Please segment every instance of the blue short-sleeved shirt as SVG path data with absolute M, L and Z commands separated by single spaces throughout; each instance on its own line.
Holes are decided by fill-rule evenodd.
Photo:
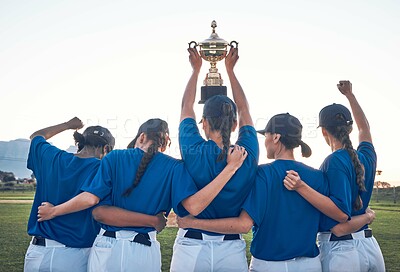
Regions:
M 188 214 L 186 210 L 181 206 L 181 201 L 197 192 L 197 188 L 186 169 L 182 161 L 173 158 L 162 153 L 155 154 L 146 169 L 137 187 L 131 193 L 128 197 L 122 196 L 125 191 L 133 182 L 139 165 L 144 153 L 140 148 L 120 150 L 114 150 L 102 159 L 99 170 L 91 183 L 82 187 L 82 190 L 89 192 L 97 196 L 101 199 L 100 205 L 110 205 L 119 207 L 128 210 L 151 215 L 155 215 L 163 211 L 168 213 L 172 207 L 179 216 L 184 216 Z M 156 229 L 149 227 L 118 227 L 100 224 L 104 229 L 112 231 L 125 230 L 133 230 L 142 233 L 147 233 Z
M 377 161 L 377 157 L 372 143 L 366 142 L 362 142 L 358 147 L 357 152 L 360 162 L 364 165 L 365 171 L 365 180 L 364 180 L 366 191 L 360 193 L 363 204 L 363 208 L 358 211 L 353 210 L 353 205 L 359 193 L 358 187 L 356 183 L 356 172 L 350 157 L 347 151 L 343 149 L 337 150 L 328 156 L 321 165 L 320 169 L 325 172 L 328 180 L 330 195 L 330 197 L 335 204 L 345 213 L 350 217 L 357 215 L 364 214 L 367 207 L 368 207 L 372 192 L 374 183 Z M 328 231 L 336 225 L 340 223 L 326 216 L 321 217 L 320 231 Z M 367 228 L 366 224 L 361 230 Z
M 233 217 L 240 215 L 241 207 L 254 182 L 259 156 L 259 147 L 255 129 L 251 126 L 244 126 L 239 129 L 239 135 L 236 144 L 243 146 L 248 153 L 248 156 L 242 165 L 218 195 L 211 203 L 197 218 L 206 219 Z M 180 123 L 179 132 L 179 140 L 181 155 L 187 169 L 194 180 L 198 188 L 201 189 L 209 183 L 223 170 L 226 165 L 226 159 L 217 163 L 217 158 L 222 151 L 213 140 L 204 140 L 200 134 L 197 124 L 193 118 L 186 118 Z
M 69 247 L 74 247 L 78 248 L 91 247 L 95 238 L 99 231 L 99 226 L 92 218 L 91 209 L 86 210 L 57 217 L 51 220 L 42 222 L 37 222 L 37 216 L 38 208 L 44 200 L 56 205 L 66 202 L 80 193 L 80 189 L 82 185 L 86 180 L 90 181 L 95 175 L 100 164 L 100 160 L 96 158 L 80 158 L 72 154 L 59 149 L 49 143 L 41 136 L 37 136 L 31 141 L 27 164 L 28 168 L 33 171 L 37 181 L 37 186 L 33 204 L 28 223 L 28 234 L 32 236 L 40 236 L 57 241 Z
M 299 173 L 302 179 L 312 188 L 324 195 L 328 195 L 327 184 L 323 172 L 312 168 L 300 162 L 289 160 L 277 160 L 269 164 L 260 165 L 257 172 L 256 183 L 242 208 L 254 219 L 253 238 L 250 249 L 251 254 L 256 258 L 268 261 L 282 261 L 292 259 L 298 257 L 314 257 L 318 255 L 319 251 L 316 243 L 316 239 L 321 213 L 295 191 L 290 191 L 286 189 L 283 183 L 287 170 L 293 170 Z

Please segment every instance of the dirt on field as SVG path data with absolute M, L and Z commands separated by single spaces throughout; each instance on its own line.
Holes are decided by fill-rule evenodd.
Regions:
M 20 203 L 24 204 L 27 203 L 27 204 L 31 203 L 29 204 L 33 203 L 33 200 L 0 200 L 0 204 L 3 203 L 12 203 L 10 204 Z

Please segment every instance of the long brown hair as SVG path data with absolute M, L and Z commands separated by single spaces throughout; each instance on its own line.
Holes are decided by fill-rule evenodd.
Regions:
M 361 191 L 366 191 L 364 180 L 365 178 L 365 172 L 364 165 L 360 161 L 356 152 L 354 149 L 351 141 L 349 135 L 352 130 L 352 123 L 348 123 L 350 124 L 339 126 L 333 127 L 329 126 L 325 128 L 332 136 L 341 142 L 343 147 L 348 153 L 350 157 L 356 173 L 356 183 L 358 186 L 359 193 Z M 359 194 L 352 207 L 356 210 L 360 210 L 363 206 L 361 198 Z M 344 119 L 341 114 L 336 114 L 336 118 L 340 119 Z
M 136 188 L 145 172 L 148 165 L 151 161 L 154 155 L 158 153 L 158 149 L 165 147 L 169 144 L 166 140 L 167 136 L 169 132 L 168 128 L 168 124 L 164 120 L 158 119 L 150 119 L 140 126 L 138 133 L 134 139 L 129 143 L 128 148 L 134 148 L 134 147 L 139 136 L 143 133 L 146 135 L 148 140 L 153 142 L 144 153 L 137 170 L 136 175 L 133 182 L 130 187 L 129 186 L 122 195 L 126 197 L 130 195 L 134 188 Z
M 234 109 L 230 103 L 223 103 L 222 108 L 222 115 L 217 117 L 206 117 L 207 120 L 210 126 L 211 131 L 219 131 L 222 137 L 223 148 L 220 154 L 217 159 L 217 161 L 221 161 L 225 158 L 230 145 L 230 138 L 233 125 L 236 120 L 236 114 Z

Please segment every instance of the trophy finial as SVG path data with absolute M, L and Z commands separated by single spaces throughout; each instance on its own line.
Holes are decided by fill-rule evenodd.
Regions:
M 213 29 L 212 33 L 215 33 L 215 29 L 217 26 L 217 24 L 215 20 L 213 20 L 211 24 L 211 26 Z

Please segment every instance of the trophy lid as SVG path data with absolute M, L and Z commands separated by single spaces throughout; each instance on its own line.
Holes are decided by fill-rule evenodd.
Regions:
M 200 46 L 206 46 L 206 47 L 211 45 L 224 46 L 224 47 L 228 45 L 228 42 L 218 36 L 219 35 L 215 32 L 215 28 L 217 27 L 216 21 L 214 19 L 211 24 L 212 29 L 213 29 L 211 34 L 210 37 L 199 43 Z

